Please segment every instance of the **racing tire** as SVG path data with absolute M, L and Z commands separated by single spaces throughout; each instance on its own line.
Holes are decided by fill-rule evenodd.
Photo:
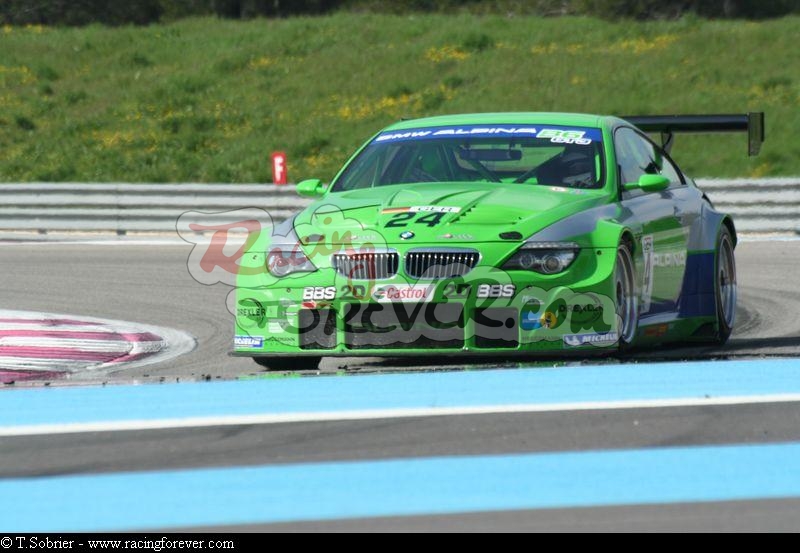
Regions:
M 255 357 L 252 359 L 259 365 L 271 371 L 292 371 L 317 370 L 322 357 L 318 356 L 279 357 L 265 356 Z
M 714 276 L 714 288 L 716 308 L 717 332 L 714 342 L 720 345 L 726 343 L 731 334 L 734 325 L 737 299 L 737 290 L 736 271 L 733 241 L 730 230 L 723 224 L 719 233 L 715 253 Z
M 617 248 L 614 277 L 614 297 L 618 322 L 618 341 L 620 352 L 630 348 L 635 337 L 638 326 L 638 304 L 634 277 L 635 273 L 631 249 L 627 241 L 623 241 Z

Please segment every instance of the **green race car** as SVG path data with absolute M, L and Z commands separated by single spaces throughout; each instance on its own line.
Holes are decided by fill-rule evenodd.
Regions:
M 297 184 L 299 194 L 317 199 L 305 210 L 250 242 L 241 260 L 236 289 L 235 355 L 253 356 L 258 363 L 274 369 L 314 368 L 322 356 L 365 356 L 590 353 L 677 341 L 725 342 L 732 332 L 736 308 L 735 229 L 731 217 L 715 210 L 707 196 L 676 165 L 668 154 L 675 132 L 747 131 L 751 156 L 757 153 L 763 138 L 763 114 L 618 117 L 559 113 L 495 113 L 436 117 L 399 122 L 379 132 L 361 147 L 328 186 L 316 179 Z M 652 142 L 645 133 L 661 133 L 662 146 Z

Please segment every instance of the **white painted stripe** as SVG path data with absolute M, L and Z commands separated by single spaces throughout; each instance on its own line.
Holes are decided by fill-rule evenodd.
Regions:
M 128 342 L 117 340 L 81 340 L 72 338 L 28 337 L 3 336 L 0 340 L 0 345 L 55 347 L 65 347 L 92 353 L 117 353 L 130 355 L 149 354 L 133 361 L 118 358 L 108 363 L 59 359 L 27 358 L 10 355 L 6 357 L 0 356 L 0 368 L 14 370 L 68 371 L 70 380 L 92 380 L 102 375 L 170 360 L 193 350 L 197 344 L 194 337 L 182 331 L 132 322 L 81 316 L 0 309 L 0 318 L 13 321 L 0 323 L 0 330 L 23 330 L 36 332 L 57 331 L 82 332 L 103 332 L 121 334 L 134 334 L 149 333 L 162 338 L 162 341 Z M 47 325 L 46 321 L 61 319 L 80 321 L 80 325 Z
M 169 238 L 157 239 L 117 240 L 112 239 L 102 240 L 92 239 L 88 240 L 72 239 L 58 240 L 60 239 L 49 239 L 43 240 L 39 237 L 21 240 L 5 242 L 0 239 L 0 247 L 20 247 L 51 246 L 111 246 L 115 247 L 128 246 L 155 246 L 188 247 L 191 245 L 179 238 L 173 239 Z
M 38 337 L 34 336 L 26 337 L 6 337 L 0 336 L 0 347 L 30 347 L 63 348 L 74 349 L 79 351 L 115 353 L 114 352 L 126 353 L 131 350 L 134 343 L 122 340 L 94 340 L 67 338 L 60 338 Z M 144 342 L 150 344 L 161 344 L 161 342 Z
M 129 353 L 134 354 L 156 352 L 162 349 L 166 344 L 162 341 L 152 341 L 132 342 L 121 340 L 96 340 L 36 337 L 0 337 L 0 347 L 30 347 L 63 348 L 95 353 Z
M 34 322 L 5 323 L 7 322 L 0 323 L 0 330 L 5 331 L 20 330 L 41 331 L 39 332 L 56 331 L 87 332 L 105 332 L 110 333 L 127 331 L 118 328 L 110 328 L 99 323 L 80 325 L 47 325 L 37 320 Z M 135 328 L 131 324 L 127 328 Z M 23 319 L 28 320 L 34 321 L 31 319 Z
M 800 241 L 800 236 L 794 235 L 757 235 L 749 234 L 741 235 L 738 235 L 738 242 L 787 242 Z M 800 233 L 800 223 L 798 223 L 798 233 Z
M 87 365 L 93 365 L 89 362 L 72 360 L 55 360 L 17 357 L 11 356 L 0 356 L 0 369 L 17 370 L 59 371 L 63 371 L 72 372 L 87 367 Z
M 118 421 L 107 421 L 83 423 L 29 425 L 0 427 L 0 437 L 67 434 L 91 432 L 106 432 L 250 425 L 261 425 L 306 422 L 318 422 L 452 416 L 520 413 L 634 409 L 644 409 L 672 407 L 757 404 L 788 402 L 800 402 L 800 393 L 780 394 L 743 396 L 678 398 L 665 399 L 586 402 L 449 407 L 381 409 L 367 410 L 240 415 L 165 419 Z

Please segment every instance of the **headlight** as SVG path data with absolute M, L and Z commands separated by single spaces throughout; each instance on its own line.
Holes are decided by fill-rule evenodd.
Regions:
M 556 274 L 564 271 L 572 264 L 576 257 L 580 248 L 575 242 L 525 242 L 520 248 L 502 267 L 504 269 L 529 270 L 543 274 Z
M 298 244 L 290 245 L 273 245 L 266 257 L 266 266 L 268 271 L 275 277 L 283 277 L 296 272 L 311 272 L 316 271 L 316 268 L 307 257 Z

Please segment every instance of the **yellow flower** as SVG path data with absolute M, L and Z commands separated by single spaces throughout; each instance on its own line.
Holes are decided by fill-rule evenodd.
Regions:
M 3 78 L 3 84 L 11 85 L 14 81 L 6 82 L 3 74 L 7 74 L 9 79 L 18 79 L 18 84 L 26 85 L 36 82 L 37 78 L 29 68 L 25 66 L 13 67 L 9 67 L 0 65 L 0 74 Z
M 455 46 L 450 45 L 446 45 L 439 48 L 434 47 L 427 50 L 425 54 L 425 58 L 430 61 L 437 63 L 448 60 L 453 60 L 460 61 L 468 58 L 470 54 Z
M 623 40 L 613 44 L 606 49 L 606 51 L 612 53 L 631 52 L 637 55 L 656 50 L 663 50 L 669 46 L 677 40 L 677 35 L 658 35 L 650 40 L 641 37 L 634 39 Z
M 760 164 L 754 168 L 751 172 L 749 176 L 752 178 L 759 178 L 764 176 L 770 173 L 771 169 L 771 165 L 766 162 Z
M 248 65 L 252 69 L 257 69 L 266 67 L 270 66 L 274 64 L 274 60 L 266 56 L 261 57 L 256 59 L 251 60 Z
M 435 87 L 430 87 L 421 92 L 405 93 L 395 96 L 383 96 L 374 101 L 362 98 L 343 98 L 338 95 L 331 96 L 328 101 L 336 107 L 331 111 L 323 112 L 328 115 L 347 121 L 354 121 L 365 120 L 380 115 L 386 115 L 396 118 L 423 110 L 424 98 L 432 94 L 439 94 L 449 101 L 455 96 L 455 89 L 442 84 Z
M 134 135 L 132 131 L 113 131 L 105 130 L 103 131 L 92 131 L 92 136 L 99 144 L 103 149 L 110 149 L 130 144 L 134 141 Z
M 546 45 L 536 45 L 531 48 L 531 53 L 535 55 L 541 55 L 552 54 L 559 50 L 559 46 L 555 43 L 552 42 Z

